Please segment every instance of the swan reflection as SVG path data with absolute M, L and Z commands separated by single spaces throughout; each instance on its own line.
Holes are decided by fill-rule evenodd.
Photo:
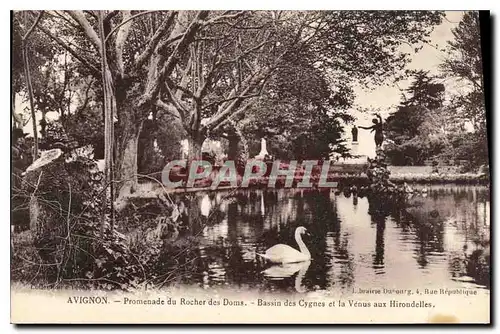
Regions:
M 302 280 L 310 266 L 311 261 L 305 261 L 303 262 L 282 264 L 278 265 L 274 265 L 262 271 L 262 274 L 269 279 L 275 280 L 279 280 L 290 277 L 297 273 L 295 280 L 295 290 L 300 293 L 306 292 L 308 290 L 302 286 Z

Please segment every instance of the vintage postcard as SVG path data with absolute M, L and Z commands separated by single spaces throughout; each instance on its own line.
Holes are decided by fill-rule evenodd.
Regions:
M 490 180 L 487 121 L 490 112 L 488 81 L 490 17 L 485 11 L 167 10 L 28 10 L 11 12 L 12 85 L 11 90 L 11 322 L 17 324 L 49 323 L 182 324 L 285 324 L 490 323 Z

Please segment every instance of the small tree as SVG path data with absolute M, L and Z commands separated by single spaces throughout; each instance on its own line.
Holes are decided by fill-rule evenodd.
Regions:
M 444 127 L 446 125 L 439 121 L 443 121 L 445 115 L 443 105 L 445 87 L 427 72 L 423 71 L 417 71 L 414 76 L 414 80 L 407 90 L 408 96 L 403 95 L 404 102 L 398 107 L 397 111 L 387 118 L 385 126 L 386 134 L 389 142 L 385 147 L 386 154 L 392 165 L 422 165 L 428 159 L 440 153 L 444 145 L 445 132 Z

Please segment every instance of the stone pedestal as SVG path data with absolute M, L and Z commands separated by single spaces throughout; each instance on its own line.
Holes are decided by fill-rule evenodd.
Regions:
M 265 155 L 269 155 L 269 154 L 267 150 L 267 144 L 265 139 L 263 137 L 261 140 L 261 149 L 259 153 L 255 158 L 258 159 L 263 159 L 267 156 Z
M 351 153 L 354 157 L 355 156 L 359 154 L 359 142 L 352 142 L 351 145 Z

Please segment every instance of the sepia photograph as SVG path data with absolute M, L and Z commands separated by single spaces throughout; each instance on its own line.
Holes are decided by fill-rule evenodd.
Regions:
M 11 10 L 11 79 L 10 258 L 11 322 L 15 324 L 71 323 L 94 324 L 285 324 L 300 323 L 321 324 L 490 323 L 491 262 L 489 121 L 492 114 L 490 78 L 490 11 L 326 10 L 164 10 Z

